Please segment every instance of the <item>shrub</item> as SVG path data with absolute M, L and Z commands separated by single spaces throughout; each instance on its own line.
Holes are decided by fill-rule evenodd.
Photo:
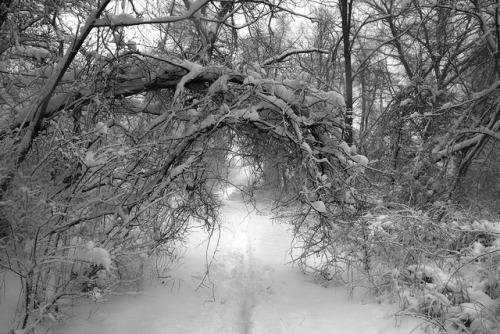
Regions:
M 347 282 L 352 288 L 365 287 L 376 300 L 386 300 L 400 303 L 401 315 L 408 314 L 426 318 L 431 325 L 427 329 L 438 332 L 461 331 L 469 333 L 498 333 L 500 314 L 500 223 L 483 220 L 476 220 L 464 213 L 449 207 L 425 212 L 402 206 L 390 209 L 379 207 L 352 222 L 327 220 L 323 217 L 303 216 L 302 220 L 295 220 L 295 246 L 301 249 L 300 254 L 294 253 L 294 259 L 304 270 L 323 278 L 324 282 L 338 281 Z

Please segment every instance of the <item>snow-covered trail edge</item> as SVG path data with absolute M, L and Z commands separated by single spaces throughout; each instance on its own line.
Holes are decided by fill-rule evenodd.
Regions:
M 85 305 L 75 310 L 75 316 L 68 324 L 53 326 L 49 333 L 65 334 L 92 333 L 118 334 L 217 333 L 239 334 L 290 333 L 348 333 L 375 333 L 380 334 L 411 333 L 418 325 L 418 319 L 407 319 L 397 328 L 393 316 L 397 305 L 362 304 L 359 300 L 349 300 L 344 288 L 325 288 L 312 282 L 311 278 L 302 274 L 299 270 L 287 264 L 286 254 L 290 245 L 291 235 L 285 226 L 271 223 L 270 217 L 246 210 L 251 208 L 240 202 L 228 201 L 222 211 L 222 225 L 220 243 L 205 284 L 197 289 L 206 270 L 205 261 L 214 253 L 215 239 L 207 245 L 206 236 L 200 231 L 193 234 L 184 258 L 178 268 L 171 271 L 172 278 L 164 284 L 147 289 L 144 295 L 134 297 L 126 296 L 112 298 L 105 303 Z

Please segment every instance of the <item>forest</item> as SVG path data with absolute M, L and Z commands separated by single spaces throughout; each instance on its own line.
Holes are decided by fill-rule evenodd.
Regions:
M 189 234 L 193 225 L 202 224 L 208 236 L 217 234 L 223 190 L 231 185 L 248 203 L 271 202 L 275 220 L 289 224 L 295 233 L 292 248 L 301 250 L 292 263 L 329 284 L 367 285 L 372 296 L 398 304 L 402 311 L 430 322 L 433 333 L 499 333 L 500 324 L 500 5 L 498 0 L 164 0 L 0 0 L 0 272 L 12 272 L 23 285 L 12 333 L 32 333 L 44 322 L 55 321 L 66 301 L 104 295 L 125 286 L 132 289 L 158 257 L 176 260 L 178 247 Z M 321 259 L 315 267 L 308 264 L 311 257 Z M 248 175 L 244 179 L 234 176 L 243 169 Z M 345 270 L 355 274 L 346 283 Z

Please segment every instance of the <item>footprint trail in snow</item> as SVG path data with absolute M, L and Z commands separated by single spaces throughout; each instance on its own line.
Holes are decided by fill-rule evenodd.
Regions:
M 246 209 L 240 205 L 233 206 L 229 204 L 223 218 L 225 222 L 222 234 L 222 240 L 221 251 L 217 253 L 215 260 L 210 269 L 209 282 L 207 288 L 212 295 L 212 300 L 205 302 L 202 315 L 196 323 L 193 333 L 204 333 L 208 332 L 219 333 L 252 333 L 253 324 L 252 319 L 255 308 L 261 304 L 272 291 L 269 273 L 273 271 L 272 267 L 263 265 L 261 260 L 254 257 L 254 249 L 259 238 L 256 234 L 257 226 L 246 213 Z M 209 331 L 207 325 L 213 326 Z M 280 258 L 284 258 L 284 251 Z
M 286 226 L 273 223 L 268 216 L 259 215 L 241 202 L 227 201 L 222 211 L 222 225 L 219 246 L 204 284 L 200 285 L 206 271 L 206 261 L 212 258 L 216 239 L 207 244 L 206 235 L 199 231 L 192 235 L 185 255 L 178 267 L 168 273 L 173 277 L 165 284 L 147 289 L 144 295 L 136 297 L 115 297 L 102 304 L 85 305 L 75 311 L 77 315 L 66 325 L 53 327 L 51 331 L 58 334 L 90 334 L 94 333 L 119 334 L 190 334 L 290 334 L 323 334 L 350 333 L 370 334 L 421 333 L 417 328 L 419 323 L 417 319 L 405 319 L 401 326 L 395 327 L 394 315 L 397 305 L 362 304 L 360 300 L 348 300 L 346 291 L 340 287 L 325 288 L 312 282 L 311 278 L 302 274 L 299 269 L 286 264 L 290 259 L 285 256 L 290 246 L 291 235 Z

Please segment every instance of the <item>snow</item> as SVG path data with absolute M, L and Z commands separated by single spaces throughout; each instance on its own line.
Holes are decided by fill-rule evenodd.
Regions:
M 102 265 L 108 272 L 110 270 L 111 262 L 111 257 L 107 250 L 103 248 L 99 247 L 96 247 L 91 250 L 91 262 L 92 262 L 98 265 Z
M 142 293 L 117 296 L 105 296 L 101 299 L 85 299 L 62 324 L 47 323 L 49 333 L 62 334 L 80 334 L 104 333 L 108 334 L 157 333 L 252 333 L 256 334 L 273 333 L 329 333 L 370 334 L 421 333 L 419 327 L 421 321 L 414 318 L 394 318 L 398 305 L 363 302 L 363 295 L 358 291 L 351 300 L 348 291 L 342 287 L 324 286 L 314 283 L 312 277 L 305 275 L 297 268 L 289 264 L 288 252 L 292 236 L 288 226 L 271 221 L 270 217 L 237 200 L 227 200 L 222 212 L 219 246 L 210 268 L 209 275 L 202 284 L 202 280 L 206 270 L 206 261 L 211 261 L 218 235 L 209 242 L 206 233 L 200 228 L 194 229 L 186 248 L 185 255 L 177 267 L 167 272 L 168 279 L 150 281 Z M 0 314 L 4 313 L 5 304 L 0 304 Z M 239 196 L 234 193 L 229 197 L 235 199 Z M 4 322 L 0 318 L 0 333 Z M 231 194 L 232 188 L 225 192 Z
M 21 289 L 21 285 L 20 281 L 12 274 L 8 272 L 4 272 L 0 271 L 0 333 L 6 333 L 13 318 L 16 313 L 16 307 L 21 301 L 19 298 L 19 292 Z
M 142 23 L 144 20 L 140 18 L 136 18 L 136 17 L 130 14 L 122 13 L 123 14 L 115 15 L 110 15 L 109 20 L 110 18 L 111 25 L 130 25 L 140 23 Z
M 107 125 L 102 122 L 98 122 L 95 127 L 95 131 L 102 134 L 108 134 L 108 129 Z
M 326 211 L 326 207 L 324 203 L 325 202 L 319 201 L 313 201 L 315 202 L 311 202 L 311 206 L 317 211 L 321 213 L 325 213 Z
M 351 150 L 348 144 L 344 141 L 342 141 L 339 145 L 339 146 L 346 154 L 350 154 Z
M 203 66 L 201 66 L 201 65 L 184 60 L 179 66 L 189 69 L 189 72 L 181 78 L 176 87 L 175 93 L 174 94 L 173 101 L 177 101 L 178 96 L 184 91 L 184 88 L 185 84 L 194 79 L 201 74 L 204 70 Z
M 260 120 L 260 116 L 257 110 L 257 107 L 253 106 L 251 106 L 246 109 L 245 110 L 244 114 L 242 115 L 243 119 L 247 119 L 251 121 L 258 121 Z
M 359 166 L 367 166 L 369 162 L 368 158 L 364 157 L 366 156 L 360 155 L 359 154 L 351 157 Z
M 21 46 L 21 49 L 27 57 L 31 57 L 34 58 L 39 62 L 43 61 L 46 58 L 50 55 L 50 51 L 47 50 L 43 48 L 32 47 L 22 48 Z
M 207 117 L 201 122 L 200 126 L 200 130 L 213 126 L 217 121 L 214 115 L 210 114 L 211 115 L 207 115 Z
M 102 156 L 98 158 L 95 158 L 96 153 L 91 151 L 87 151 L 84 159 L 83 161 L 84 165 L 92 170 L 93 170 L 97 167 L 102 165 L 106 163 L 107 162 L 106 158 Z
M 400 107 L 404 107 L 408 106 L 412 103 L 412 99 L 410 98 L 408 98 L 406 99 L 402 101 L 401 100 Z

